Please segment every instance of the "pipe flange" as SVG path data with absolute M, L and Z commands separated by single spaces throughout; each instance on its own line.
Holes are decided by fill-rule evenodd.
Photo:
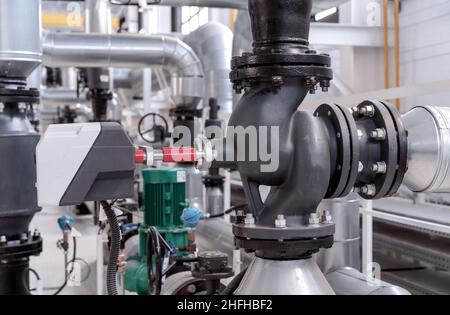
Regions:
M 398 166 L 394 182 L 390 190 L 386 196 L 390 197 L 396 193 L 400 187 L 403 182 L 406 173 L 408 169 L 408 134 L 399 113 L 393 105 L 385 102 L 380 103 L 384 104 L 389 111 L 391 115 L 397 131 L 398 151 Z
M 349 149 L 351 150 L 351 154 L 352 158 L 350 171 L 346 186 L 342 194 L 338 197 L 344 197 L 348 195 L 352 192 L 357 178 L 359 173 L 360 162 L 359 141 L 358 131 L 356 125 L 356 123 L 353 117 L 353 110 L 349 108 L 344 107 L 337 105 L 341 110 L 345 117 L 348 126 L 351 138 L 351 145 Z
M 355 109 L 354 114 L 359 134 L 360 148 L 360 161 L 364 167 L 357 177 L 355 190 L 365 199 L 371 200 L 383 198 L 393 193 L 392 188 L 396 185 L 398 172 L 400 168 L 399 159 L 400 155 L 399 144 L 399 135 L 390 111 L 383 103 L 372 101 L 365 101 Z M 383 169 L 377 167 L 383 163 Z
M 278 228 L 274 226 L 264 226 L 256 224 L 245 224 L 239 223 L 233 224 L 232 230 L 235 237 L 264 240 L 283 240 L 304 239 L 325 237 L 329 235 L 333 235 L 335 231 L 335 223 L 326 222 L 315 224 L 291 224 L 288 220 L 286 228 Z
M 15 258 L 22 257 L 27 257 L 37 255 L 41 253 L 43 246 L 43 242 L 42 237 L 38 234 L 32 235 L 27 232 L 26 237 L 20 237 L 17 239 L 7 239 L 6 242 L 0 242 L 0 259 L 5 259 L 13 257 Z
M 33 88 L 27 89 L 21 86 L 16 89 L 0 88 L 0 103 L 21 103 L 34 104 L 39 102 L 40 93 L 38 89 Z
M 306 53 L 304 54 L 245 54 L 240 57 L 233 57 L 231 64 L 232 69 L 247 67 L 266 65 L 313 65 L 329 67 L 331 66 L 331 59 L 329 55 L 326 54 Z
M 349 193 L 348 184 L 351 171 L 355 164 L 356 156 L 354 155 L 360 151 L 356 150 L 347 150 L 352 147 L 352 136 L 345 115 L 338 106 L 325 104 L 319 107 L 315 112 L 315 116 L 323 119 L 329 131 L 330 140 L 335 144 L 331 146 L 334 147 L 333 153 L 334 157 L 332 160 L 334 169 L 332 171 L 333 176 L 331 178 L 327 194 L 325 197 L 326 199 L 337 198 L 345 195 Z
M 257 257 L 268 259 L 305 259 L 310 257 L 324 247 L 326 249 L 333 247 L 334 239 L 333 235 L 324 236 L 324 237 L 306 239 L 280 240 L 246 239 L 248 238 L 235 237 L 235 246 L 238 248 L 242 248 L 255 253 Z
M 332 69 L 330 68 L 331 60 L 329 56 L 325 54 L 320 55 L 313 51 L 307 51 L 301 54 L 278 53 L 266 54 L 255 54 L 245 53 L 240 57 L 234 57 L 232 61 L 232 70 L 230 74 L 230 78 L 233 84 L 233 87 L 237 93 L 241 92 L 243 88 L 249 87 L 256 82 L 265 81 L 271 82 L 275 86 L 282 86 L 284 78 L 304 78 L 311 92 L 315 91 L 318 85 L 322 87 L 324 91 L 328 90 L 331 81 L 333 77 Z

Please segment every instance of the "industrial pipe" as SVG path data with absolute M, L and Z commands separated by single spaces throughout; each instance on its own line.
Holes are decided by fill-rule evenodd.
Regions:
M 85 105 L 81 105 L 83 106 L 70 107 L 75 110 L 78 117 L 83 117 L 85 121 L 90 121 L 94 118 L 93 117 L 92 109 L 91 109 Z M 58 108 L 56 107 L 50 107 L 40 106 L 39 109 L 39 114 L 41 119 L 49 117 L 53 117 L 57 116 L 58 112 Z
M 166 67 L 172 74 L 172 86 L 176 102 L 186 104 L 197 104 L 203 94 L 203 70 L 200 60 L 191 48 L 182 41 L 173 37 L 160 35 L 156 36 L 149 36 L 114 34 L 65 34 L 46 32 L 43 39 L 44 65 L 51 67 L 68 67 L 72 66 L 84 68 L 144 68 L 156 66 Z
M 77 91 L 69 89 L 43 89 L 41 92 L 41 103 L 47 106 L 57 106 L 66 105 L 83 104 L 87 104 L 89 101 L 85 93 L 81 93 L 77 96 Z
M 154 4 L 173 7 L 186 6 L 206 7 L 219 8 L 243 9 L 247 9 L 247 0 L 160 0 L 159 2 L 154 0 L 147 0 L 147 4 Z M 140 0 L 116 0 L 115 2 L 125 5 L 132 4 L 139 4 Z
M 325 275 L 327 280 L 330 284 L 337 295 L 410 295 L 409 291 L 380 280 L 369 278 L 355 269 L 348 267 L 343 267 L 330 272 Z
M 232 86 L 229 80 L 229 74 L 231 67 L 233 33 L 229 28 L 219 23 L 207 23 L 183 38 L 183 41 L 191 47 L 200 59 L 202 63 L 205 76 L 205 103 L 207 104 L 211 98 L 216 98 L 222 112 L 232 112 L 232 101 L 233 95 L 232 90 Z
M 395 0 L 394 2 L 395 22 L 395 72 L 396 88 L 400 87 L 400 39 L 399 22 L 399 18 L 400 4 L 399 0 Z M 398 111 L 400 112 L 400 99 L 396 98 L 396 106 Z
M 152 4 L 175 7 L 184 6 L 208 7 L 215 8 L 220 8 L 237 9 L 246 10 L 248 6 L 248 0 L 160 0 L 159 4 L 157 0 L 147 0 L 147 4 Z M 334 6 L 338 6 L 348 1 L 349 0 L 331 0 L 323 1 L 315 0 L 313 6 L 313 13 L 330 8 Z M 114 2 L 125 5 L 132 4 L 138 4 L 140 0 L 117 0 Z
M 112 34 L 112 20 L 110 4 L 108 0 L 85 0 L 85 33 L 91 33 Z

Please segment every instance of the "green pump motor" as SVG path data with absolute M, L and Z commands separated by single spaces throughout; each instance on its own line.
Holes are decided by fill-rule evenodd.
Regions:
M 185 192 L 186 188 L 186 175 L 185 170 L 177 169 L 145 169 L 142 173 L 144 187 L 143 202 L 144 221 L 139 230 L 139 255 L 128 259 L 125 270 L 125 287 L 127 291 L 134 292 L 143 295 L 148 294 L 149 290 L 148 286 L 147 265 L 147 232 L 150 226 L 156 227 L 167 243 L 171 245 L 175 249 L 184 249 L 177 252 L 181 256 L 189 254 L 186 250 L 189 245 L 189 229 L 185 228 L 180 218 L 184 210 L 188 205 Z

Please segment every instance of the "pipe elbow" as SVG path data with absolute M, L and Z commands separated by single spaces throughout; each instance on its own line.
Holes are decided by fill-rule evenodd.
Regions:
M 198 77 L 203 78 L 204 74 L 202 65 L 200 60 L 191 47 L 181 40 L 177 38 L 173 37 L 165 36 L 161 37 L 163 48 L 164 64 L 175 71 L 178 76 L 183 77 Z

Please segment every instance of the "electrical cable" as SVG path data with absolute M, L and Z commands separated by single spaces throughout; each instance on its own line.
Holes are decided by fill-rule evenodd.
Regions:
M 67 285 L 69 279 L 74 270 L 74 263 L 76 259 L 77 246 L 76 239 L 77 238 L 73 237 L 73 257 L 69 264 L 72 263 L 72 265 L 71 269 L 65 278 L 65 279 L 64 283 L 60 286 L 56 292 L 51 295 L 57 295 L 61 293 L 62 291 Z M 67 266 L 64 267 L 67 268 Z
M 121 234 L 119 225 L 117 219 L 116 215 L 110 204 L 106 201 L 100 201 L 110 226 L 111 236 L 111 240 L 110 253 L 109 260 L 107 268 L 107 280 L 106 278 L 107 285 L 107 289 L 108 295 L 118 295 L 117 283 L 116 280 L 117 268 L 117 264 L 119 256 L 121 241 Z
M 92 269 L 88 262 L 85 260 L 81 258 L 77 257 L 76 260 L 81 262 L 85 265 L 87 270 L 86 274 L 80 281 L 80 283 L 83 283 L 87 281 L 91 275 L 92 271 Z M 61 287 L 44 287 L 43 289 L 44 291 L 55 290 L 59 289 Z M 29 290 L 32 291 L 32 292 L 38 290 L 35 288 L 33 288 Z M 73 262 L 68 262 L 71 263 Z M 31 269 L 30 271 L 32 271 Z M 39 278 L 38 280 L 40 280 Z
M 222 213 L 214 215 L 210 215 L 207 219 L 211 219 L 218 218 L 225 216 L 225 215 L 237 210 L 246 209 L 248 206 L 248 204 L 242 204 L 240 205 L 234 206 L 227 210 Z
M 32 290 L 29 290 L 28 288 L 29 284 L 27 284 L 27 280 L 25 276 L 26 274 L 26 272 L 30 272 L 34 274 L 37 280 L 39 281 L 41 280 L 40 276 L 36 270 L 32 268 L 28 267 L 27 267 L 22 274 L 22 281 L 24 286 L 28 291 L 28 292 L 30 295 Z
M 150 227 L 147 231 L 147 267 L 148 279 L 149 291 L 150 295 L 160 295 L 161 291 L 163 274 L 162 270 L 163 266 L 163 252 L 161 248 L 160 241 L 161 236 L 158 231 L 155 227 Z M 153 271 L 153 255 L 155 258 L 155 271 Z
M 62 285 L 58 287 L 47 287 L 43 288 L 44 291 L 53 290 L 57 290 L 56 292 L 51 295 L 57 295 L 62 292 L 62 291 L 67 285 L 69 279 L 74 270 L 74 262 L 79 261 L 83 262 L 86 266 L 87 268 L 87 272 L 84 278 L 79 281 L 82 283 L 88 280 L 92 272 L 91 268 L 88 262 L 82 258 L 76 257 L 77 250 L 76 239 L 77 238 L 73 237 L 73 257 L 69 264 L 72 264 L 71 270 L 69 272 L 67 277 Z M 35 276 L 38 281 L 42 279 L 36 270 L 31 268 L 27 268 L 26 271 L 32 272 Z M 33 289 L 28 289 L 28 294 L 32 294 L 31 292 L 38 290 L 35 288 L 31 288 Z M 26 285 L 25 272 L 23 275 L 23 279 L 26 289 L 29 285 Z
M 232 295 L 236 290 L 239 286 L 247 271 L 247 268 L 245 268 L 237 275 L 233 278 L 233 279 L 228 285 L 220 294 L 221 295 Z

